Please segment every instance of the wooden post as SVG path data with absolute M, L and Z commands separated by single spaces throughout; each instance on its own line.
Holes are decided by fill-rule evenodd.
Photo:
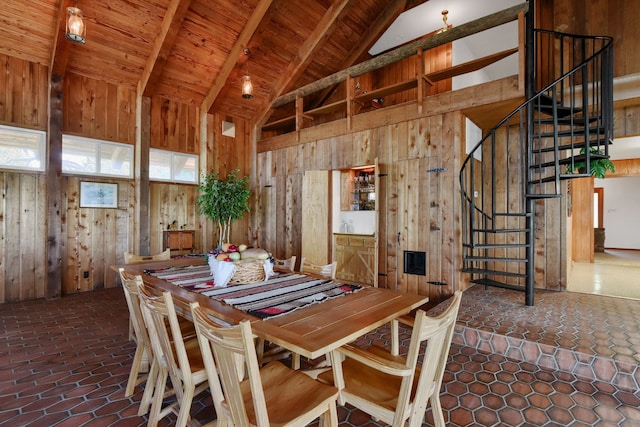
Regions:
M 418 69 L 417 82 L 417 97 L 418 113 L 422 115 L 423 109 L 424 87 L 425 65 L 424 52 L 422 48 L 419 48 L 417 52 Z
M 149 208 L 150 202 L 149 175 L 150 122 L 150 117 L 151 101 L 149 97 L 144 97 L 140 88 L 137 93 L 136 112 L 136 120 L 135 169 L 135 196 L 136 201 L 135 205 L 134 246 L 134 252 L 143 255 L 150 255 L 150 248 L 149 224 L 150 218 Z
M 346 108 L 347 128 L 349 130 L 351 130 L 352 126 L 351 127 L 353 111 L 354 93 L 354 85 L 352 77 L 348 74 L 346 84 L 346 96 L 347 104 Z
M 47 221 L 48 232 L 47 259 L 47 280 L 46 299 L 61 297 L 62 281 L 62 253 L 63 249 L 62 228 L 62 210 L 64 206 L 62 202 L 62 191 L 61 187 L 62 173 L 61 169 L 62 161 L 63 100 L 64 79 L 62 75 L 52 75 L 49 98 L 49 142 L 47 176 Z
M 304 102 L 302 97 L 296 97 L 295 103 L 296 111 L 295 117 L 296 137 L 296 141 L 299 142 L 300 138 L 300 131 L 302 128 L 304 117 Z

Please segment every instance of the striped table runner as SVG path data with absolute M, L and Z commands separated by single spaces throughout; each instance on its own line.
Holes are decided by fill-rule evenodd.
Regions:
M 360 290 L 362 286 L 342 283 L 329 279 L 322 279 L 297 273 L 278 273 L 267 280 L 258 283 L 230 286 L 223 288 L 215 288 L 212 276 L 208 266 L 188 266 L 146 272 L 155 276 L 192 291 L 201 293 L 214 299 L 222 301 L 238 309 L 263 319 L 281 315 L 303 307 Z

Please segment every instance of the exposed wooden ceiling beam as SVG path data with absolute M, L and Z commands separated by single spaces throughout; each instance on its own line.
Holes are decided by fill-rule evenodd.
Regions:
M 210 109 L 219 93 L 223 88 L 240 55 L 259 25 L 271 4 L 273 0 L 261 0 L 254 10 L 252 14 L 226 59 L 218 74 L 212 86 L 205 97 L 201 105 L 201 111 L 206 112 Z
M 66 11 L 68 7 L 73 5 L 71 0 L 62 0 L 58 10 L 58 15 L 57 22 L 58 22 L 56 34 L 55 36 L 50 59 L 50 75 L 64 76 L 66 70 L 71 48 L 73 43 L 67 40 L 65 36 L 66 28 Z
M 150 54 L 145 66 L 138 85 L 138 92 L 148 96 L 153 93 L 154 87 L 162 72 L 168 56 L 182 25 L 184 18 L 188 11 L 192 0 L 172 0 L 169 5 L 164 17 L 159 33 L 155 40 Z
M 350 76 L 354 77 L 383 67 L 413 55 L 420 49 L 427 50 L 485 30 L 513 21 L 517 18 L 519 13 L 526 13 L 528 9 L 528 3 L 525 2 L 498 12 L 452 28 L 448 31 L 409 43 L 398 48 L 361 63 L 338 72 L 288 93 L 276 99 L 272 105 L 273 109 L 291 102 L 298 97 L 303 97 L 344 81 Z
M 273 86 L 268 97 L 263 102 L 255 117 L 258 124 L 267 119 L 267 114 L 274 99 L 281 94 L 284 89 L 293 81 L 297 80 L 304 71 L 306 66 L 312 58 L 312 53 L 317 46 L 328 37 L 328 32 L 346 6 L 352 0 L 343 0 L 335 2 L 331 5 L 300 49 L 298 54 L 288 65 L 278 80 Z

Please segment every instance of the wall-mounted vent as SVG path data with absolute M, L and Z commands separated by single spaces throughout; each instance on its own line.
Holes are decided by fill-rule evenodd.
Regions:
M 407 274 L 421 275 L 424 276 L 426 275 L 426 253 L 418 251 L 404 251 L 404 273 Z
M 231 122 L 226 121 L 222 121 L 222 135 L 235 138 L 235 124 Z

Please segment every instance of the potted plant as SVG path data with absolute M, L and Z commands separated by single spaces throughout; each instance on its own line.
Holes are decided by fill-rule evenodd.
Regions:
M 198 213 L 210 220 L 218 223 L 219 239 L 219 247 L 230 239 L 231 221 L 243 218 L 245 212 L 249 212 L 249 207 L 248 200 L 250 195 L 250 191 L 248 187 L 248 177 L 239 178 L 237 175 L 240 169 L 236 169 L 230 172 L 224 180 L 219 177 L 218 173 L 212 173 L 204 175 L 199 185 L 200 194 L 196 201 Z
M 615 166 L 611 160 L 604 156 L 604 152 L 596 147 L 590 147 L 590 153 L 591 157 L 590 164 L 590 172 L 593 177 L 598 178 L 605 178 L 607 171 L 614 173 L 615 171 Z M 574 162 L 574 166 L 573 170 L 569 165 L 567 173 L 572 173 L 575 171 L 582 173 L 586 172 L 586 161 Z M 584 155 L 586 150 L 582 147 L 580 154 Z

